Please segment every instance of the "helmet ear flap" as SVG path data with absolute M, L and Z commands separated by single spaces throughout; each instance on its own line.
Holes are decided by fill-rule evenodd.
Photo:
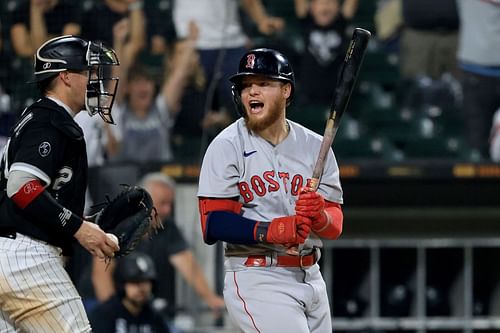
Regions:
M 243 104 L 241 100 L 241 90 L 238 84 L 234 83 L 231 88 L 232 95 L 234 104 L 235 104 L 237 111 L 240 116 L 244 116 L 245 114 L 245 112 Z

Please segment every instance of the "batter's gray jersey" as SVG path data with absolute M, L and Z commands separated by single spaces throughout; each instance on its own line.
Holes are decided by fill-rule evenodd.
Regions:
M 204 157 L 200 175 L 198 197 L 229 198 L 239 197 L 239 201 L 244 204 L 242 211 L 244 217 L 260 221 L 271 221 L 273 218 L 295 214 L 295 204 L 300 188 L 305 186 L 312 173 L 323 137 L 293 121 L 287 120 L 290 130 L 288 136 L 279 144 L 275 146 L 261 137 L 254 134 L 247 129 L 244 119 L 240 118 L 220 133 L 210 144 Z M 339 176 L 339 169 L 333 151 L 330 149 L 318 190 L 329 202 L 343 203 L 342 192 Z M 226 256 L 238 255 L 268 253 L 270 249 L 280 252 L 286 250 L 282 245 L 264 244 L 249 246 L 234 244 L 226 244 Z M 304 246 L 305 250 L 314 246 L 321 247 L 322 243 L 312 231 Z

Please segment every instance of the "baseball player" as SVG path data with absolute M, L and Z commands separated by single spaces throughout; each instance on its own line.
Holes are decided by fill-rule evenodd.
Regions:
M 239 64 L 238 73 L 232 76 L 234 101 L 242 117 L 220 133 L 208 147 L 201 169 L 198 194 L 203 235 L 206 244 L 225 241 L 225 278 L 224 299 L 230 316 L 240 329 L 246 332 L 263 332 L 323 333 L 332 331 L 330 310 L 325 285 L 317 262 L 320 257 L 321 238 L 335 239 L 341 234 L 343 217 L 341 209 L 342 194 L 337 163 L 331 148 L 327 159 L 323 175 L 317 192 L 308 191 L 307 184 L 320 148 L 321 136 L 286 118 L 286 107 L 290 103 L 295 88 L 294 73 L 286 57 L 277 51 L 269 49 L 254 49 L 245 54 Z
M 171 333 L 166 322 L 160 313 L 153 308 L 151 303 L 153 286 L 157 281 L 158 275 L 152 258 L 148 255 L 144 253 L 136 251 L 127 256 L 120 258 L 116 267 L 115 278 L 118 288 L 118 293 L 107 301 L 95 307 L 91 312 L 89 316 L 93 329 L 93 333 L 123 333 L 127 332 L 148 333 Z
M 101 258 L 110 257 L 119 249 L 117 244 L 96 225 L 82 218 L 86 185 L 87 159 L 82 130 L 72 119 L 83 108 L 93 115 L 99 113 L 105 121 L 112 122 L 110 110 L 113 102 L 117 79 L 106 78 L 104 69 L 105 65 L 117 65 L 118 61 L 112 49 L 72 36 L 63 36 L 49 40 L 38 49 L 35 55 L 35 80 L 43 97 L 24 110 L 19 121 L 12 129 L 10 138 L 4 149 L 0 166 L 0 332 L 91 332 L 90 326 L 80 298 L 63 266 L 63 255 L 71 255 L 71 245 L 77 241 L 92 254 Z

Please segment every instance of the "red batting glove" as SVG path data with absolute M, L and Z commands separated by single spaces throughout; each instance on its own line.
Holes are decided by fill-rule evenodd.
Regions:
M 327 213 L 325 211 L 325 201 L 323 197 L 320 193 L 305 190 L 301 191 L 296 202 L 295 210 L 297 215 L 305 217 L 310 218 L 312 222 L 312 230 L 316 232 L 321 231 L 327 227 L 330 223 Z
M 257 226 L 255 238 L 257 241 L 278 244 L 285 244 L 292 243 L 297 244 L 304 243 L 311 230 L 311 220 L 306 217 L 295 215 L 291 216 L 287 216 L 275 218 L 269 223 L 265 224 L 261 223 Z

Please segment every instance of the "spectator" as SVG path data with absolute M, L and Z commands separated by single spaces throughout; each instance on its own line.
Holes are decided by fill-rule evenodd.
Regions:
M 402 10 L 402 0 L 379 0 L 377 3 L 377 7 L 375 11 L 374 18 L 376 36 L 383 50 L 389 53 L 399 53 L 399 40 L 403 23 Z
M 460 31 L 458 55 L 459 66 L 462 71 L 463 105 L 464 117 L 468 143 L 471 147 L 479 152 L 482 157 L 487 157 L 489 148 L 488 139 L 493 115 L 500 104 L 500 57 L 500 36 L 497 32 L 500 28 L 500 0 L 481 1 L 477 0 L 458 0 L 458 4 L 460 19 Z
M 38 47 L 42 45 L 45 41 L 58 35 L 76 35 L 80 34 L 80 26 L 76 15 L 77 11 L 74 5 L 62 0 L 24 0 L 14 13 L 10 30 L 11 42 L 14 50 L 17 55 L 24 58 L 31 58 Z
M 14 124 L 17 117 L 17 115 L 12 109 L 11 104 L 11 100 L 9 95 L 4 88 L 4 84 L 6 76 L 6 72 L 2 69 L 0 72 L 0 156 L 3 148 L 7 142 L 10 129 Z M 0 20 L 0 62 L 9 61 L 4 56 L 2 32 L 2 23 Z
M 400 42 L 400 71 L 403 78 L 412 79 L 418 76 L 425 75 L 435 79 L 439 78 L 443 73 L 448 72 L 456 75 L 456 57 L 457 41 L 459 21 L 455 0 L 440 0 L 438 5 L 434 0 L 402 0 L 403 27 Z
M 495 162 L 500 162 L 500 107 L 495 113 L 493 119 L 493 124 L 491 129 L 490 144 L 490 155 L 491 159 Z
M 102 121 L 97 117 L 91 117 L 87 114 L 80 113 L 75 117 L 75 121 L 79 124 L 83 131 L 86 142 L 87 154 L 88 163 L 89 167 L 96 167 L 103 166 L 118 153 L 119 146 L 121 138 L 116 126 Z M 140 30 L 144 22 L 143 15 L 131 15 L 135 18 L 131 20 L 124 18 L 113 25 L 113 45 L 117 53 L 121 58 L 121 66 L 126 66 L 130 63 L 131 59 L 135 59 L 139 50 L 134 43 L 134 39 L 126 38 L 132 34 L 131 30 L 135 29 Z M 91 208 L 94 204 L 94 199 L 91 195 L 88 188 L 86 194 L 85 212 L 91 214 Z M 117 77 L 121 74 L 117 66 L 113 69 L 113 76 Z M 140 35 L 140 31 L 135 33 Z
M 133 252 L 133 253 L 119 260 L 117 264 L 115 279 L 118 286 L 119 284 L 119 292 L 114 296 L 104 303 L 96 306 L 89 316 L 92 328 L 94 333 L 146 332 L 153 333 L 169 333 L 170 331 L 166 323 L 160 314 L 151 306 L 151 302 L 153 285 L 158 279 L 155 266 L 150 256 L 140 252 Z
M 173 13 L 175 28 L 179 38 L 184 38 L 189 35 L 190 27 L 193 23 L 197 26 L 200 32 L 197 42 L 197 48 L 200 55 L 200 59 L 208 85 L 207 93 L 203 115 L 195 115 L 192 119 L 199 119 L 203 117 L 203 128 L 223 128 L 232 121 L 232 103 L 231 86 L 228 78 L 238 66 L 239 60 L 244 53 L 249 42 L 243 31 L 238 15 L 239 3 L 255 23 L 261 33 L 268 35 L 283 29 L 284 21 L 280 18 L 272 17 L 267 14 L 260 0 L 210 0 L 174 0 L 174 9 Z M 218 101 L 216 109 L 214 101 Z
M 121 138 L 116 126 L 101 122 L 98 118 L 83 114 L 75 117 L 75 121 L 82 127 L 87 145 L 87 151 L 88 163 L 90 167 L 101 166 L 107 161 L 117 154 Z M 121 67 L 128 68 L 131 62 L 137 57 L 140 47 L 134 38 L 128 38 L 129 36 L 136 35 L 141 36 L 144 24 L 144 17 L 140 13 L 137 15 L 131 15 L 133 19 L 124 18 L 116 22 L 113 26 L 113 47 L 120 56 L 121 62 Z M 113 77 L 119 77 L 121 69 L 113 68 Z M 124 82 L 122 81 L 120 87 Z
M 196 38 L 196 33 L 194 32 L 189 38 L 176 44 L 169 66 L 165 66 L 162 85 L 158 94 L 155 97 L 155 78 L 148 68 L 139 64 L 130 67 L 130 58 L 124 54 L 120 74 L 120 86 L 114 110 L 117 117 L 117 129 L 121 138 L 119 149 L 114 161 L 131 161 L 136 162 L 159 161 L 170 161 L 173 157 L 170 141 L 171 131 L 176 116 L 180 109 L 180 102 L 192 70 L 198 60 L 194 45 Z M 120 54 L 119 48 L 116 53 Z
M 172 8 L 173 6 L 173 0 L 166 1 L 152 2 L 152 6 L 146 6 L 145 10 L 147 19 L 147 30 L 149 46 L 148 49 L 149 54 L 153 56 L 160 56 L 165 54 L 177 40 L 177 36 L 173 20 Z
M 146 26 L 143 9 L 143 0 L 103 0 L 84 13 L 82 20 L 82 35 L 93 40 L 98 40 L 107 45 L 111 45 L 115 43 L 115 26 L 121 22 L 130 26 L 124 38 L 126 41 L 128 57 L 132 62 L 145 45 L 146 35 Z
M 162 278 L 157 281 L 155 297 L 166 302 L 168 306 L 165 311 L 169 315 L 173 315 L 174 297 L 174 281 L 166 278 L 171 275 L 174 267 L 212 310 L 216 316 L 224 306 L 223 299 L 210 288 L 200 266 L 173 220 L 173 202 L 175 194 L 175 183 L 167 176 L 161 173 L 152 173 L 144 176 L 140 183 L 151 195 L 159 216 L 164 222 L 165 228 L 148 240 L 144 240 L 139 246 L 139 250 L 151 255 L 158 270 L 158 275 Z M 110 298 L 116 292 L 112 277 L 115 264 L 112 260 L 108 268 L 104 261 L 93 260 L 93 266 L 92 279 L 97 299 L 102 302 Z
M 331 83 L 333 78 L 337 77 L 338 69 L 342 63 L 349 38 L 346 37 L 346 27 L 356 12 L 359 0 L 344 0 L 341 7 L 338 0 L 295 0 L 295 8 L 296 14 L 299 19 L 305 44 L 305 48 L 300 65 L 298 78 L 299 84 L 298 99 L 301 104 L 307 104 L 330 105 L 333 92 Z
M 91 117 L 82 113 L 81 113 L 75 117 L 75 121 L 79 124 L 83 131 L 87 146 L 87 155 L 89 167 L 103 166 L 106 161 L 116 153 L 119 144 L 118 139 L 113 130 L 113 125 L 106 123 L 103 124 L 98 117 Z

